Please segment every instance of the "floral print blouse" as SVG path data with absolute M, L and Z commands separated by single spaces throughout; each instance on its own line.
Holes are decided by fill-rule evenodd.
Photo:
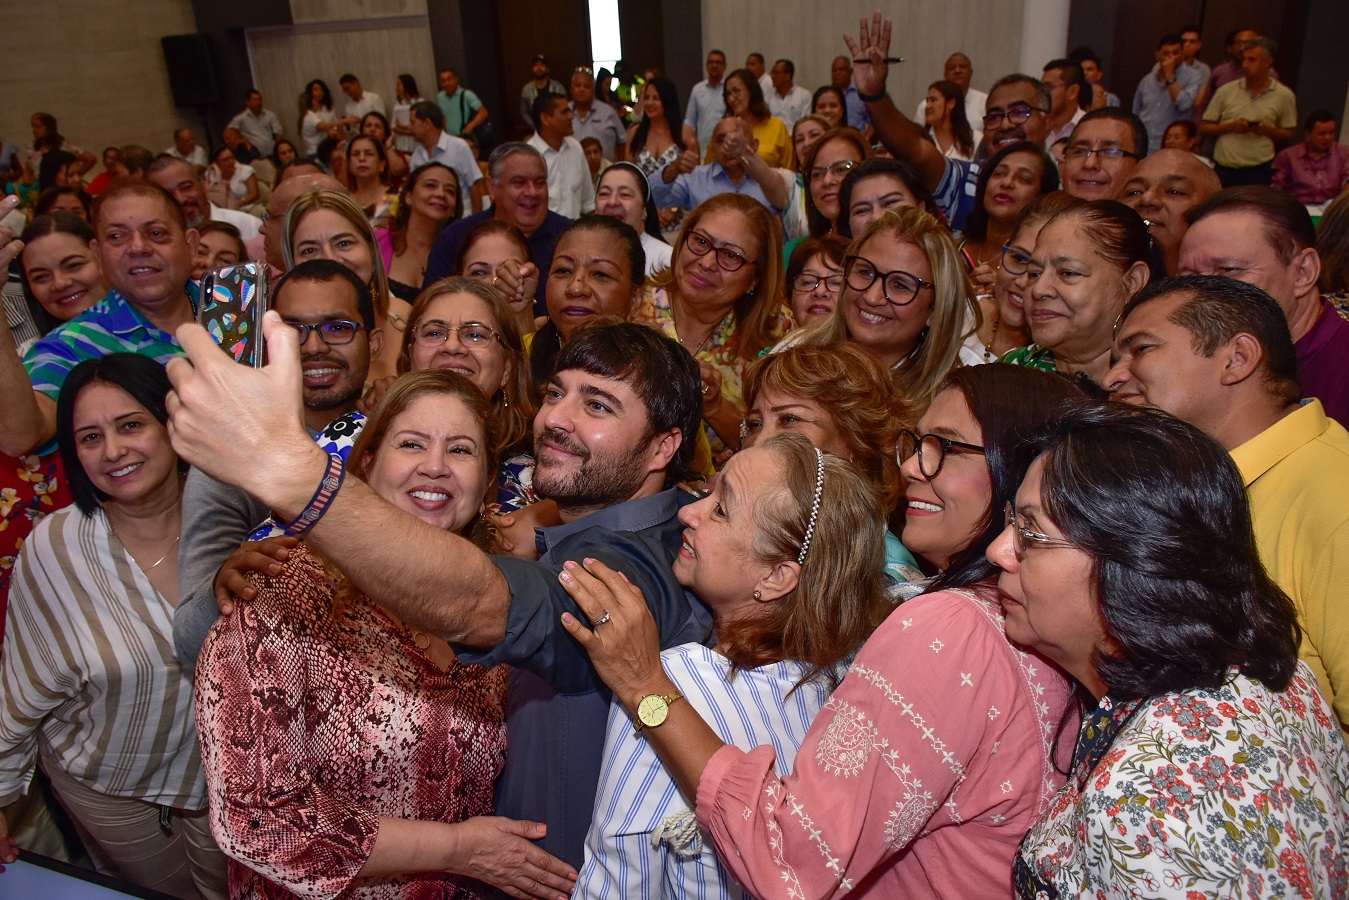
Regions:
M 1044 900 L 1060 897 L 1121 898 L 1162 897 L 1189 900 L 1256 900 L 1260 898 L 1345 898 L 1349 893 L 1349 751 L 1311 672 L 1300 662 L 1293 683 L 1281 694 L 1234 670 L 1217 690 L 1197 689 L 1126 702 L 1106 696 L 1084 722 L 1070 778 L 1048 811 L 1028 832 L 1018 855 L 1015 880 L 1020 897 Z
M 54 451 L 45 455 L 27 455 L 19 457 L 0 456 L 0 636 L 3 636 L 6 603 L 14 564 L 25 539 L 45 516 L 69 505 L 72 501 L 59 452 Z

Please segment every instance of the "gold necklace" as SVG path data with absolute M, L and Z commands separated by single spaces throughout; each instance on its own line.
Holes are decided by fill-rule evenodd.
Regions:
M 733 309 L 725 315 L 722 318 L 697 345 L 690 354 L 696 358 L 698 354 L 718 331 L 727 318 L 735 310 Z M 680 334 L 680 329 L 678 325 L 673 300 L 670 305 L 672 321 L 678 343 L 682 345 L 686 344 L 685 340 Z
M 1000 314 L 995 313 L 992 332 L 989 339 L 984 348 L 984 363 L 990 363 L 994 357 L 992 349 L 1000 326 Z
M 181 541 L 181 534 L 176 537 L 167 550 L 160 558 L 148 567 L 144 566 L 140 562 L 121 539 L 110 516 L 106 516 L 110 530 L 115 537 L 117 537 L 133 560 L 147 574 L 165 561 Z

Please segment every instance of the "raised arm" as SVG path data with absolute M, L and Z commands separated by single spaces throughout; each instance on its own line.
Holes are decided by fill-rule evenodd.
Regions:
M 7 317 L 0 307 L 0 454 L 19 457 L 49 441 L 55 435 L 55 403 L 49 398 L 34 391 L 32 381 L 19 356 Z M 11 263 L 22 252 L 23 246 L 7 229 L 0 228 L 0 271 L 7 271 Z M 12 195 L 0 200 L 0 219 L 17 206 L 18 198 Z

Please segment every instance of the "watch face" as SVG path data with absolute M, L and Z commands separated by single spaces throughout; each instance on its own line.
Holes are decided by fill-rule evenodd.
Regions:
M 668 714 L 668 705 L 663 697 L 654 694 L 643 698 L 638 707 L 638 717 L 645 727 L 656 727 L 664 722 Z

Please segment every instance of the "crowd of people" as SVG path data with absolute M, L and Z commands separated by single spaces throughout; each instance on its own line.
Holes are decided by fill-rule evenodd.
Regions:
M 1349 562 L 1349 165 L 1330 113 L 1311 112 L 1298 144 L 1295 96 L 1274 72 L 1275 43 L 1241 29 L 1217 66 L 1204 63 L 1198 27 L 1165 35 L 1127 110 L 1088 47 L 975 89 L 973 60 L 956 51 L 920 99 L 890 95 L 891 22 L 863 19 L 818 91 L 796 85 L 792 60 L 708 52 L 705 79 L 685 93 L 655 70 L 618 92 L 609 71 L 578 67 L 564 86 L 537 55 L 519 97 L 530 137 L 503 141 L 502 120 L 445 68 L 431 100 L 400 74 L 392 104 L 344 74 L 340 111 L 322 79 L 307 84 L 288 123 L 256 92 L 206 148 L 184 127 L 165 151 L 109 146 L 99 163 L 38 112 L 27 151 L 0 142 L 0 259 L 11 271 L 0 319 L 0 864 L 38 851 L 174 897 L 1069 897 L 1349 897 L 1349 600 L 1338 587 Z M 237 366 L 194 320 L 204 275 L 250 260 L 269 270 L 265 367 Z

